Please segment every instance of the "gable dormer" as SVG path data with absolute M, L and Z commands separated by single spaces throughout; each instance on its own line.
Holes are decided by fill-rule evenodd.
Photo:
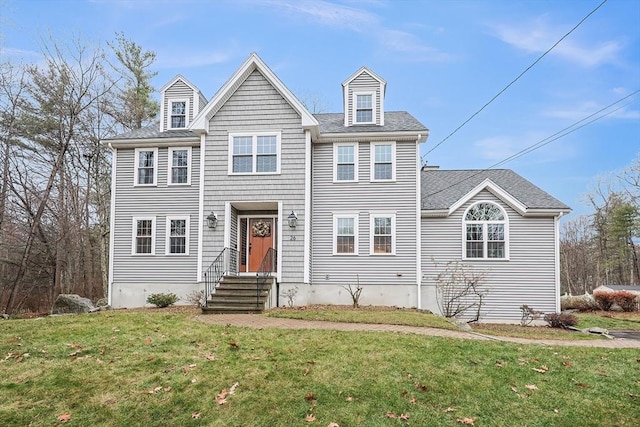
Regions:
M 160 131 L 174 130 L 179 129 L 187 129 L 192 120 L 201 110 L 206 104 L 206 99 L 199 90 L 181 75 L 177 76 L 160 89 L 161 97 L 161 106 Z
M 355 73 L 342 83 L 343 88 L 344 110 L 344 126 L 373 125 L 384 126 L 384 98 L 386 87 L 386 81 L 365 67 L 362 67 Z

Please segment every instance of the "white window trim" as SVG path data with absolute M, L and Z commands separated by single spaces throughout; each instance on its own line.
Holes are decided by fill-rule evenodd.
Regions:
M 370 242 L 369 255 L 374 256 L 396 256 L 396 242 L 397 238 L 396 227 L 396 214 L 388 212 L 381 212 L 377 211 L 375 212 L 370 212 L 370 227 L 369 232 Z M 391 253 L 374 253 L 374 233 L 375 229 L 374 224 L 374 218 L 388 218 L 391 218 L 392 235 Z
M 389 141 L 387 142 L 370 142 L 370 182 L 396 182 L 396 165 L 397 161 L 396 150 L 396 141 Z M 391 179 L 375 179 L 375 169 L 374 171 L 375 163 L 375 146 L 379 145 L 391 145 L 392 163 L 392 175 Z
M 462 220 L 462 259 L 470 261 L 493 262 L 501 262 L 510 260 L 509 218 L 504 208 L 499 204 L 490 200 L 480 200 L 472 203 L 467 207 L 463 213 Z M 501 258 L 489 258 L 487 247 L 488 242 L 487 237 L 487 223 L 504 224 L 505 257 Z M 467 253 L 466 246 L 467 242 L 466 237 L 466 224 L 483 224 L 483 257 L 467 257 Z M 505 219 L 502 221 L 466 221 L 466 217 L 469 210 L 474 206 L 482 203 L 491 204 L 497 206 L 502 212 Z
M 242 176 L 243 175 L 277 175 L 281 173 L 281 140 L 282 142 L 281 131 L 261 131 L 258 132 L 229 133 L 228 142 L 228 175 Z M 277 157 L 276 170 L 275 172 L 256 172 L 257 168 L 257 140 L 259 136 L 276 136 L 276 153 Z M 252 137 L 252 172 L 233 172 L 233 141 L 234 137 Z
M 156 247 L 156 216 L 134 216 L 132 219 L 132 256 L 154 256 Z M 136 253 L 137 233 L 137 222 L 142 220 L 151 220 L 152 222 L 151 248 L 151 253 Z
M 354 91 L 352 94 L 352 124 L 375 124 L 377 116 L 376 105 L 376 91 Z M 360 95 L 371 95 L 372 101 L 372 121 L 365 122 L 361 122 L 357 121 L 357 97 Z
M 187 129 L 190 123 L 189 116 L 189 110 L 190 104 L 188 98 L 169 98 L 167 102 L 168 102 L 167 107 L 167 130 Z M 176 128 L 172 127 L 172 119 L 171 121 L 172 113 L 172 102 L 185 102 L 185 126 Z
M 189 256 L 190 225 L 190 216 L 186 215 L 187 216 L 167 216 L 166 220 L 165 247 L 165 255 L 170 256 Z M 170 253 L 170 226 L 171 220 L 185 220 L 185 253 Z
M 158 150 L 157 146 L 152 148 L 135 148 L 134 169 L 134 186 L 148 187 L 153 186 L 157 186 L 158 178 L 158 166 L 159 162 L 158 155 Z M 151 150 L 154 154 L 154 166 L 153 183 L 147 184 L 142 184 L 138 183 L 138 179 L 139 159 L 140 152 L 146 152 Z
M 187 186 L 191 185 L 191 178 L 192 156 L 192 147 L 169 147 L 168 152 L 168 160 L 167 162 L 168 166 L 167 181 L 167 185 L 176 186 Z M 187 183 L 176 183 L 172 182 L 173 176 L 172 172 L 173 166 L 173 151 L 182 151 L 187 150 Z
M 333 214 L 333 226 L 332 239 L 333 255 L 338 256 L 359 256 L 359 217 L 358 213 L 352 212 L 348 213 Z M 337 233 L 338 219 L 341 218 L 350 218 L 354 219 L 354 253 L 337 253 Z
M 333 143 L 333 183 L 349 183 L 358 182 L 358 178 L 359 148 L 359 143 Z M 337 166 L 338 154 L 338 146 L 354 146 L 354 180 L 337 180 L 337 172 L 338 168 Z

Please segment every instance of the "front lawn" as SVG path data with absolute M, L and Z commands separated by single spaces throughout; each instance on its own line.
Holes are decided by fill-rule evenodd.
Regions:
M 193 321 L 188 314 L 154 310 L 136 312 L 124 311 L 37 319 L 0 321 L 0 426 L 52 426 L 69 418 L 68 425 L 145 426 L 189 425 L 224 426 L 327 426 L 333 422 L 341 426 L 455 426 L 466 420 L 477 426 L 635 425 L 640 417 L 640 366 L 637 349 L 568 348 L 440 338 L 409 334 L 267 329 L 263 330 L 218 326 Z
M 389 324 L 457 330 L 458 328 L 442 317 L 414 309 L 403 309 L 392 307 L 364 306 L 355 309 L 350 306 L 328 305 L 313 305 L 309 306 L 279 308 L 268 311 L 266 315 L 270 317 L 299 319 L 304 320 L 324 321 L 352 323 Z

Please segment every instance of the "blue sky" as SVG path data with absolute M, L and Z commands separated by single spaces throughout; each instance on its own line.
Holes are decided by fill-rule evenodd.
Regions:
M 364 64 L 387 81 L 386 110 L 407 110 L 430 129 L 430 137 L 421 149 L 425 155 L 520 74 L 598 5 L 603 0 L 441 1 L 346 0 L 338 1 L 273 0 L 166 1 L 162 0 L 0 0 L 0 56 L 14 60 L 37 61 L 40 39 L 50 31 L 57 40 L 78 36 L 89 42 L 103 45 L 120 31 L 144 47 L 157 53 L 155 88 L 159 88 L 180 72 L 210 98 L 251 52 L 257 52 L 291 90 L 302 100 L 317 99 L 323 112 L 341 112 L 341 83 Z M 640 0 L 609 0 L 490 105 L 425 157 L 429 164 L 448 169 L 487 168 L 577 122 L 640 88 Z M 595 185 L 597 177 L 626 167 L 640 155 L 640 93 L 599 114 L 610 114 L 503 166 L 517 172 L 574 208 L 574 215 L 590 212 L 582 202 L 584 193 Z

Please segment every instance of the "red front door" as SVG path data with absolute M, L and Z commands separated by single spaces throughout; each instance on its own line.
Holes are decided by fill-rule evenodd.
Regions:
M 275 231 L 273 218 L 250 218 L 248 224 L 248 271 L 251 272 L 257 272 L 269 248 L 274 247 L 274 235 Z

